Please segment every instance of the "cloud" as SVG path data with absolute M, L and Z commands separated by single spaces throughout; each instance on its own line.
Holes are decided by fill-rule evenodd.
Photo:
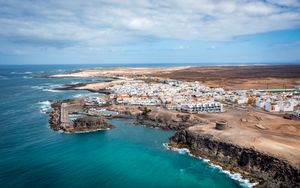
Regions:
M 216 46 L 214 45 L 210 45 L 209 48 L 211 50 L 215 50 L 216 48 Z
M 156 39 L 192 40 L 207 41 L 220 41 L 229 40 L 237 36 L 248 35 L 272 31 L 295 28 L 300 27 L 300 8 L 299 1 L 295 0 L 273 0 L 261 1 L 255 0 L 251 1 L 245 0 L 236 1 L 222 0 L 184 0 L 186 1 L 178 0 L 156 1 L 148 0 L 125 0 L 121 1 L 115 0 L 90 1 L 70 0 L 60 1 L 56 0 L 44 1 L 20 1 L 12 0 L 8 1 L 0 0 L 0 38 L 8 43 L 27 45 L 37 45 L 54 47 L 77 46 L 87 46 L 91 47 L 112 44 L 133 43 L 141 40 Z

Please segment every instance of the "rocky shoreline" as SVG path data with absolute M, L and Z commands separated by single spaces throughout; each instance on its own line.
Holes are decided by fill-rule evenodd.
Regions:
M 223 169 L 239 173 L 251 182 L 260 182 L 256 187 L 300 187 L 300 168 L 292 165 L 288 162 L 279 158 L 260 152 L 253 148 L 249 148 L 230 143 L 217 138 L 212 135 L 187 129 L 195 125 L 208 124 L 207 120 L 191 114 L 177 113 L 172 113 L 162 110 L 149 109 L 145 115 L 145 109 L 137 107 L 131 107 L 119 108 L 110 106 L 111 109 L 120 112 L 117 116 L 111 118 L 134 118 L 136 124 L 148 127 L 156 127 L 165 130 L 176 130 L 177 132 L 169 140 L 169 146 L 176 148 L 186 148 L 190 150 L 192 155 L 208 159 L 214 164 L 220 165 Z M 107 130 L 114 127 L 108 124 L 106 118 L 102 116 L 84 116 L 73 121 L 71 128 L 64 126 L 60 120 L 61 114 L 61 106 L 63 102 L 71 104 L 75 102 L 72 100 L 52 102 L 53 111 L 49 113 L 49 123 L 51 128 L 56 131 L 60 130 L 66 132 L 76 133 L 91 132 L 101 130 Z
M 90 132 L 104 130 L 108 130 L 113 128 L 115 127 L 109 124 L 108 125 L 106 118 L 102 116 L 88 116 L 90 115 L 83 116 L 74 120 L 69 120 L 71 121 L 67 124 L 61 121 L 61 108 L 62 102 L 56 101 L 58 102 L 52 102 L 51 106 L 53 110 L 49 113 L 49 124 L 50 128 L 56 131 L 61 131 L 69 133 L 77 133 Z
M 156 127 L 165 130 L 176 130 L 176 134 L 169 139 L 169 146 L 175 148 L 185 148 L 189 149 L 192 155 L 210 160 L 211 163 L 221 166 L 222 168 L 231 172 L 236 172 L 241 174 L 244 178 L 248 179 L 251 183 L 258 182 L 257 187 L 300 187 L 300 168 L 278 157 L 261 152 L 254 148 L 248 148 L 241 145 L 231 143 L 218 138 L 211 134 L 207 134 L 204 132 L 192 130 L 194 126 L 206 126 L 210 122 L 205 118 L 201 118 L 196 115 L 177 112 L 171 112 L 167 110 L 154 108 L 146 108 L 135 106 L 120 106 L 111 104 L 105 106 L 107 109 L 118 112 L 118 115 L 110 118 L 129 118 L 134 119 L 136 124 L 148 127 Z M 114 126 L 107 124 L 107 118 L 99 115 L 95 116 L 86 115 L 71 121 L 72 126 L 65 126 L 61 119 L 61 111 L 63 103 L 70 105 L 72 108 L 71 112 L 87 112 L 90 107 L 84 105 L 80 99 L 69 99 L 71 100 L 58 101 L 52 102 L 51 106 L 53 110 L 49 114 L 49 123 L 51 128 L 56 131 L 61 131 L 69 133 L 84 133 L 112 129 Z
M 178 132 L 168 140 L 171 147 L 182 148 L 188 148 L 193 155 L 209 159 L 214 163 L 219 165 L 228 170 L 241 173 L 243 176 L 252 181 L 258 181 L 259 183 L 257 187 L 300 187 L 300 168 L 296 166 L 292 166 L 286 161 L 258 151 L 252 148 L 241 147 L 215 138 L 211 135 L 202 134 L 185 129 Z

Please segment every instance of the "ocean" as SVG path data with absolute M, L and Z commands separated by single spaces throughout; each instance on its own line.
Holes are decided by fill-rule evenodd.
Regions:
M 190 156 L 183 150 L 179 152 L 169 150 L 163 145 L 174 132 L 144 127 L 135 125 L 132 120 L 114 119 L 109 122 L 117 127 L 112 130 L 81 134 L 69 134 L 52 131 L 48 125 L 48 118 L 45 112 L 49 110 L 49 100 L 57 100 L 83 96 L 96 95 L 87 91 L 58 91 L 53 88 L 73 83 L 97 82 L 108 80 L 99 78 L 48 78 L 47 75 L 84 68 L 109 67 L 97 65 L 1 65 L 0 70 L 0 155 L 0 187 L 6 188 L 11 187 L 73 187 L 141 187 L 145 188 L 150 187 L 215 187 L 249 187 L 247 180 L 242 180 L 238 174 L 230 174 L 215 166 L 210 165 L 205 161 Z M 147 65 L 151 67 L 156 65 Z

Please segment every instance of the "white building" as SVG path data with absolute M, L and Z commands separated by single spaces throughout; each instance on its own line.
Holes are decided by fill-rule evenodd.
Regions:
M 293 116 L 298 117 L 296 118 L 300 118 L 300 110 L 293 112 Z
M 241 97 L 236 100 L 237 104 L 244 104 L 248 102 L 248 98 L 246 97 Z
M 264 109 L 269 112 L 279 112 L 280 110 L 280 106 L 277 104 L 272 103 L 268 102 L 266 103 L 265 104 Z
M 294 106 L 289 102 L 283 102 L 279 104 L 280 108 L 280 111 L 286 112 L 290 112 L 294 111 Z
M 255 105 L 260 108 L 264 108 L 264 107 L 266 103 L 266 101 L 262 100 L 256 100 L 256 101 Z
M 184 105 L 181 106 L 181 110 L 184 112 L 192 113 L 207 112 L 223 112 L 223 105 L 219 102 L 191 102 L 193 103 L 188 103 Z
M 99 97 L 88 97 L 86 100 L 88 103 L 96 105 L 101 105 L 106 104 L 106 101 L 103 99 Z

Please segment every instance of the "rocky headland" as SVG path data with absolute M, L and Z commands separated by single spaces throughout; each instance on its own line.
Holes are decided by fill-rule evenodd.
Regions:
M 151 109 L 147 114 L 144 110 L 136 116 L 136 123 L 150 127 L 157 127 L 166 130 L 168 129 L 173 130 L 181 130 L 194 125 L 199 124 L 206 124 L 208 120 L 205 120 L 199 117 L 192 114 L 181 113 L 177 112 L 172 112 L 164 110 Z
M 188 148 L 193 155 L 209 159 L 214 163 L 219 165 L 228 170 L 241 173 L 245 177 L 253 181 L 259 181 L 258 187 L 300 187 L 300 167 L 292 164 L 285 160 L 257 150 L 228 142 L 220 139 L 212 135 L 194 131 L 192 130 L 186 129 L 177 132 L 177 133 L 169 139 L 169 146 L 177 148 Z

